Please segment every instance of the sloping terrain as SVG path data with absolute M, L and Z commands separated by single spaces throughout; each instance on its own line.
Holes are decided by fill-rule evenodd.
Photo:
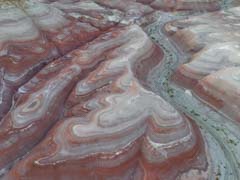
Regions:
M 0 178 L 5 180 L 20 180 L 31 179 L 35 180 L 100 179 L 134 179 L 161 180 L 240 179 L 240 159 L 239 108 L 240 104 L 239 97 L 239 28 L 240 10 L 237 1 L 203 0 L 113 0 L 0 0 Z

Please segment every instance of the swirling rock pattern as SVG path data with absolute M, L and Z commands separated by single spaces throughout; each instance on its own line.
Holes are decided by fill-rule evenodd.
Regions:
M 64 113 L 61 120 L 55 125 L 44 140 L 28 155 L 13 168 L 6 178 L 11 179 L 31 178 L 36 179 L 44 179 L 50 177 L 54 179 L 86 177 L 86 179 L 103 178 L 113 178 L 121 173 L 124 179 L 134 178 L 138 179 L 143 177 L 158 179 L 166 177 L 173 180 L 179 172 L 191 168 L 205 168 L 206 165 L 203 146 L 200 134 L 195 125 L 191 123 L 187 118 L 181 115 L 171 106 L 161 98 L 144 88 L 144 77 L 142 73 L 147 73 L 162 59 L 162 51 L 150 41 L 146 34 L 137 26 L 133 25 L 128 27 L 113 29 L 82 48 L 76 50 L 67 55 L 68 60 L 60 59 L 50 64 L 36 75 L 34 79 L 21 88 L 20 97 L 15 109 L 4 119 L 5 125 L 4 130 L 9 132 L 14 130 L 17 134 L 12 133 L 10 138 L 16 139 L 0 150 L 7 155 L 1 161 L 2 166 L 7 161 L 6 157 L 13 157 L 19 152 L 23 152 L 27 145 L 33 144 L 39 138 L 41 133 L 44 133 L 60 114 L 60 109 L 64 108 Z M 80 78 L 64 104 L 63 100 L 77 78 Z M 5 151 L 10 145 L 11 151 Z M 95 69 L 88 73 L 91 68 Z M 173 174 L 168 174 L 169 170 Z M 34 136 L 37 132 L 38 136 Z
M 76 17 L 70 15 L 61 9 L 67 10 L 72 8 L 63 6 L 62 9 L 55 6 L 37 2 L 38 1 L 24 1 L 21 3 L 17 4 L 12 1 L 8 1 L 11 3 L 3 3 L 2 7 L 0 10 L 0 35 L 0 57 L 1 72 L 0 109 L 0 118 L 6 114 L 10 107 L 12 102 L 12 98 L 18 88 L 25 83 L 44 66 L 61 55 L 65 54 L 70 51 L 83 44 L 96 38 L 102 31 L 111 27 L 118 23 L 117 19 L 112 18 L 111 20 L 103 19 L 102 16 L 108 13 L 114 13 L 110 10 L 100 11 L 98 8 L 93 6 L 92 10 L 96 9 L 96 17 L 92 18 L 95 14 L 86 14 L 86 9 L 77 9 L 79 14 L 85 14 L 83 19 Z
M 239 36 L 240 38 L 239 23 L 239 15 L 240 7 L 236 7 L 225 11 L 211 13 L 183 20 L 173 22 L 166 25 L 166 30 L 170 35 L 183 49 L 185 51 L 190 54 L 190 61 L 182 65 L 178 68 L 174 77 L 175 82 L 182 84 L 186 87 L 193 88 L 197 95 L 214 107 L 220 110 L 230 117 L 239 121 L 239 107 L 238 100 L 239 102 L 238 74 L 238 68 L 240 64 L 239 58 L 240 56 Z
M 1 68 L 0 73 L 1 77 L 0 84 L 0 119 L 6 114 L 12 105 L 13 97 L 19 87 L 25 83 L 44 66 L 58 57 L 96 38 L 102 31 L 106 30 L 120 22 L 124 24 L 137 21 L 143 16 L 151 14 L 155 9 L 145 2 L 127 1 L 110 1 L 98 0 L 92 1 L 88 0 L 84 1 L 54 1 L 40 0 L 36 1 L 30 0 L 12 1 L 5 0 L 0 2 L 0 35 L 0 62 Z
M 212 156 L 214 147 L 202 127 L 197 124 L 176 104 L 177 110 L 157 94 L 149 80 L 157 68 L 165 65 L 168 54 L 166 46 L 161 48 L 151 41 L 147 34 L 143 31 L 145 25 L 154 21 L 158 22 L 175 15 L 181 17 L 187 13 L 219 10 L 223 1 L 213 0 L 178 0 L 174 1 L 156 0 L 59 0 L 0 0 L 0 143 L 0 178 L 5 180 L 28 179 L 40 180 L 77 179 L 130 179 L 165 180 L 210 179 L 216 168 Z M 239 14 L 240 8 L 236 7 L 228 10 L 194 16 L 187 19 L 174 21 L 166 25 L 163 31 L 160 27 L 157 31 L 163 38 L 155 42 L 170 44 L 168 37 L 162 35 L 164 30 L 191 58 L 190 62 L 180 65 L 174 78 L 180 83 L 192 88 L 196 94 L 213 107 L 219 109 L 230 117 L 239 120 L 239 48 Z M 233 167 L 234 176 L 238 177 L 237 167 L 238 153 L 233 162 L 226 163 L 229 167 Z M 221 146 L 225 148 L 227 142 L 234 142 L 227 139 Z M 158 91 L 166 91 L 160 87 Z

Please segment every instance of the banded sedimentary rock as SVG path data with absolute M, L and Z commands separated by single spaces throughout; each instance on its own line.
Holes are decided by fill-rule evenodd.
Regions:
M 0 119 L 4 116 L 10 108 L 12 103 L 12 98 L 18 88 L 26 82 L 44 66 L 59 56 L 64 54 L 93 39 L 103 31 L 111 27 L 120 22 L 124 24 L 132 23 L 139 20 L 144 16 L 154 12 L 154 4 L 159 4 L 152 1 L 150 5 L 144 1 L 112 1 L 98 0 L 92 1 L 88 0 L 82 1 L 56 1 L 40 0 L 36 1 L 30 0 L 23 0 L 19 1 L 0 1 L 0 11 L 1 17 L 0 21 L 1 29 L 0 55 L 1 71 L 0 94 Z M 180 1 L 175 6 L 179 4 L 188 8 L 188 3 Z M 164 4 L 172 4 L 168 2 L 161 2 Z
M 130 22 L 139 20 L 141 17 L 145 16 L 154 12 L 154 8 L 153 10 L 149 5 L 145 5 L 141 3 L 137 2 L 133 0 L 132 1 L 124 0 L 117 0 L 113 1 L 103 0 L 96 0 L 94 1 L 101 5 L 106 7 L 116 9 L 124 13 L 124 17 L 122 21 L 125 21 Z
M 12 100 L 12 96 L 19 86 L 26 82 L 33 74 L 35 72 L 42 66 L 58 55 L 58 53 L 55 47 L 52 43 L 49 43 L 45 36 L 35 27 L 32 21 L 22 10 L 17 8 L 14 6 L 8 5 L 10 6 L 0 9 L 0 32 L 1 36 L 0 41 L 0 65 L 1 69 L 0 92 L 0 118 L 9 110 Z
M 231 104 L 230 101 L 234 99 L 239 102 L 238 92 L 238 88 L 228 89 L 230 87 L 237 81 L 230 77 L 232 73 L 227 75 L 227 72 L 230 72 L 232 68 L 237 70 L 240 64 L 240 47 L 239 43 L 240 37 L 239 25 L 240 15 L 240 7 L 236 7 L 225 11 L 205 14 L 184 20 L 176 21 L 166 25 L 166 30 L 168 33 L 184 51 L 190 54 L 190 61 L 180 66 L 177 70 L 173 78 L 176 82 L 181 84 L 186 87 L 193 88 L 198 95 L 201 96 L 200 92 L 203 92 L 202 98 L 218 109 L 220 109 L 227 115 L 239 120 L 237 113 L 240 109 L 236 103 Z M 209 92 L 208 96 L 205 92 Z M 213 93 L 217 91 L 220 93 Z
M 49 4 L 62 10 L 71 16 L 81 19 L 82 21 L 86 21 L 100 28 L 105 28 L 115 22 L 118 22 L 124 25 L 137 22 L 142 23 L 138 21 L 140 21 L 147 16 L 150 16 L 149 19 L 154 11 L 150 6 L 139 3 L 133 0 L 128 1 L 126 0 L 122 1 L 118 0 L 113 1 L 97 0 L 72 1 L 52 1 L 44 0 L 40 2 L 43 2 Z
M 112 14 L 114 17 L 112 10 L 106 10 L 93 6 L 91 13 L 88 10 L 83 4 L 83 3 L 78 6 L 84 7 L 78 10 L 76 6 L 72 9 L 77 11 L 79 15 L 84 15 L 84 18 L 75 17 L 74 15 L 70 15 L 72 6 L 57 6 L 37 1 L 0 1 L 0 67 L 1 71 L 0 88 L 0 119 L 5 115 L 10 108 L 12 103 L 13 97 L 18 88 L 25 83 L 44 66 L 61 55 L 65 54 L 70 51 L 94 39 L 105 30 L 113 26 L 118 23 L 119 19 L 105 19 L 111 15 L 102 18 L 107 14 Z M 117 14 L 116 16 L 120 17 L 120 13 L 113 11 Z M 93 20 L 92 16 L 98 17 Z
M 192 1 L 186 0 L 137 0 L 137 2 L 141 2 L 142 3 L 147 4 L 155 9 L 172 10 L 192 10 L 199 11 L 206 10 L 211 11 L 218 10 L 220 7 L 220 1 L 218 0 L 190 0 Z
M 5 177 L 5 179 L 78 179 L 104 179 L 121 177 L 121 179 L 176 179 L 180 172 L 195 169 L 206 169 L 206 163 L 204 153 L 204 148 L 200 133 L 195 124 L 177 111 L 160 97 L 147 89 L 146 76 L 161 60 L 163 53 L 147 36 L 138 26 L 134 25 L 128 27 L 116 28 L 104 34 L 85 46 L 74 51 L 62 59 L 64 65 L 58 61 L 51 63 L 34 78 L 19 90 L 19 104 L 12 112 L 12 116 L 7 121 L 19 128 L 25 126 L 30 127 L 25 132 L 38 132 L 43 130 L 32 128 L 36 122 L 42 123 L 52 121 L 59 113 L 59 109 L 70 88 L 65 92 L 65 87 L 72 83 L 76 76 L 80 78 L 64 103 L 64 113 L 61 120 L 53 127 L 42 142 L 38 145 L 23 159 L 19 161 Z M 44 92 L 52 99 L 40 97 L 40 92 Z M 49 88 L 52 81 L 56 88 L 53 92 Z M 66 78 L 65 84 L 56 83 L 62 78 Z M 28 97 L 27 101 L 20 102 L 21 97 Z M 25 138 L 18 142 L 30 141 Z M 67 72 L 70 77 L 66 76 L 64 72 Z M 19 116 L 18 120 L 13 118 Z
M 225 68 L 209 75 L 202 79 L 194 89 L 197 95 L 211 105 L 220 110 L 231 118 L 236 120 L 240 122 L 240 110 L 239 112 L 240 104 L 240 97 L 239 99 L 240 91 L 240 67 L 228 67 L 230 68 Z
M 120 22 L 123 17 L 123 12 L 120 11 L 116 9 L 105 8 L 105 7 L 98 4 L 91 0 L 79 1 L 52 1 L 42 0 L 41 2 L 45 4 L 47 4 L 64 12 L 69 17 L 71 17 L 77 19 L 82 22 L 84 22 L 90 24 L 95 27 L 103 30 L 113 26 L 115 24 Z
M 65 67 L 61 69 L 54 73 L 48 74 L 47 78 L 44 78 L 44 71 L 38 75 L 41 77 L 36 76 L 37 80 L 39 78 L 45 79 L 35 87 L 29 88 L 27 93 L 19 96 L 17 101 L 14 105 L 10 112 L 2 119 L 0 126 L 0 140 L 1 146 L 0 150 L 1 154 L 0 161 L 0 168 L 4 169 L 19 157 L 23 155 L 31 149 L 44 135 L 49 129 L 56 121 L 61 113 L 64 101 L 75 81 L 81 71 L 80 67 L 72 63 L 68 63 L 70 64 L 65 64 Z

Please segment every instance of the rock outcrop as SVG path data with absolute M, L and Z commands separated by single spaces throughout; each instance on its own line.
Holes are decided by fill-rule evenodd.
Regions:
M 0 170 L 1 178 L 9 180 L 26 179 L 42 180 L 77 179 L 132 179 L 170 180 L 189 178 L 204 178 L 208 176 L 208 161 L 202 136 L 198 126 L 188 117 L 177 110 L 156 93 L 152 92 L 147 80 L 149 74 L 163 59 L 164 53 L 148 36 L 141 27 L 152 22 L 156 17 L 157 11 L 169 11 L 160 15 L 167 14 L 173 11 L 213 11 L 220 8 L 220 0 L 177 0 L 173 1 L 157 0 L 21 0 L 0 0 Z M 191 61 L 178 68 L 175 78 L 182 84 L 192 88 L 201 98 L 235 119 L 240 119 L 238 111 L 239 107 L 239 51 L 239 8 L 234 8 L 227 12 L 216 12 L 193 17 L 186 20 L 176 21 L 166 25 L 166 31 L 187 53 L 191 54 Z
M 168 33 L 184 51 L 190 54 L 190 60 L 178 68 L 173 78 L 176 82 L 184 86 L 192 89 L 205 101 L 227 115 L 240 122 L 239 109 L 239 89 L 238 85 L 239 83 L 240 47 L 239 43 L 240 37 L 239 23 L 240 15 L 240 7 L 236 7 L 225 11 L 210 13 L 194 17 L 184 20 L 176 21 L 168 24 L 165 29 Z
M 212 11 L 220 9 L 220 1 L 218 0 L 190 0 L 192 1 L 186 0 L 137 0 L 137 2 L 141 2 L 145 4 L 149 4 L 152 7 L 156 9 L 169 10 L 188 10 L 201 11 L 205 10 Z
M 6 132 L 1 134 L 3 140 L 14 139 L 5 146 L 12 151 L 0 149 L 2 155 L 1 163 L 5 163 L 8 157 L 12 158 L 32 145 L 47 131 L 57 117 L 61 117 L 60 121 L 51 129 L 44 140 L 27 155 L 15 165 L 6 178 L 19 179 L 23 178 L 38 179 L 54 179 L 69 178 L 76 179 L 80 177 L 87 179 L 102 178 L 113 178 L 121 175 L 122 179 L 140 179 L 144 177 L 148 179 L 175 179 L 179 172 L 194 168 L 206 168 L 203 144 L 199 130 L 188 118 L 182 115 L 160 97 L 149 91 L 145 85 L 145 77 L 153 67 L 161 61 L 163 53 L 147 36 L 138 26 L 134 25 L 128 27 L 112 29 L 85 46 L 75 50 L 62 59 L 52 62 L 41 71 L 28 83 L 21 88 L 17 105 L 4 120 L 5 127 L 1 126 Z M 69 98 L 65 96 L 70 92 Z

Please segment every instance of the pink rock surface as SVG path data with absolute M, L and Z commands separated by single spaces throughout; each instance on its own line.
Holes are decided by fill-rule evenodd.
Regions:
M 193 10 L 197 11 L 202 10 L 207 10 L 211 11 L 218 10 L 220 7 L 219 0 L 190 0 L 192 1 L 186 0 L 137 0 L 137 2 L 141 2 L 145 4 L 149 4 L 152 7 L 157 9 L 172 10 Z
M 239 90 L 235 85 L 238 81 L 231 77 L 231 70 L 238 72 L 240 52 L 239 40 L 240 34 L 239 27 L 239 6 L 225 11 L 204 14 L 204 15 L 197 16 L 187 19 L 173 22 L 166 25 L 166 30 L 168 33 L 184 51 L 190 54 L 190 61 L 180 66 L 173 77 L 174 81 L 186 87 L 191 88 L 205 101 L 234 119 L 239 120 L 238 110 L 239 112 L 239 105 L 233 101 L 231 105 L 232 100 L 240 101 L 237 95 Z
M 239 80 L 240 82 L 240 68 L 238 67 L 228 67 L 230 68 L 225 68 L 214 73 L 202 79 L 195 88 L 195 91 L 199 97 L 200 97 L 208 103 L 216 108 L 217 108 L 227 115 L 231 118 L 236 120 L 240 122 L 240 113 L 239 109 L 240 105 L 240 100 L 239 96 L 240 91 L 239 84 L 240 86 Z
M 152 43 L 144 32 L 136 24 L 122 28 L 116 28 L 102 35 L 90 43 L 70 53 L 64 58 L 51 63 L 42 70 L 28 83 L 20 89 L 18 101 L 15 109 L 4 119 L 10 131 L 18 132 L 16 143 L 12 142 L 10 146 L 23 152 L 22 147 L 37 142 L 36 134 L 43 134 L 60 115 L 61 120 L 50 130 L 45 139 L 20 161 L 14 167 L 4 178 L 9 179 L 19 179 L 23 178 L 36 179 L 58 179 L 65 178 L 78 179 L 82 177 L 86 179 L 97 179 L 115 178 L 120 175 L 124 179 L 144 179 L 175 179 L 180 172 L 194 168 L 206 169 L 206 163 L 204 153 L 204 148 L 200 133 L 195 124 L 177 111 L 160 97 L 145 88 L 145 75 L 157 64 L 161 61 L 163 53 L 157 46 Z M 15 155 L 17 150 L 5 151 L 1 148 L 1 153 L 8 153 L 7 158 Z M 70 95 L 65 99 L 70 89 Z M 71 88 L 75 82 L 75 87 Z M 61 116 L 62 108 L 64 112 Z
M 55 6 L 35 1 L 23 1 L 16 5 L 13 4 L 5 5 L 6 7 L 0 9 L 0 31 L 1 35 L 0 40 L 0 63 L 1 67 L 0 94 L 0 118 L 2 118 L 8 111 L 12 103 L 12 98 L 18 88 L 25 83 L 45 65 L 62 55 L 94 39 L 103 31 L 115 25 L 118 21 L 108 21 L 105 19 L 92 19 L 91 15 L 86 14 L 84 9 L 77 9 L 79 15 L 84 14 L 84 18 L 80 18 L 71 16 L 62 9 L 71 11 L 71 7 L 65 7 L 63 4 L 60 9 Z M 99 11 L 97 7 L 97 16 L 103 15 L 107 12 L 112 14 L 111 10 Z M 75 6 L 72 11 L 76 10 Z M 91 10 L 94 11 L 94 6 Z
M 0 94 L 0 120 L 8 111 L 12 104 L 13 97 L 18 88 L 25 83 L 44 66 L 58 57 L 92 40 L 104 31 L 114 26 L 119 23 L 124 24 L 132 23 L 154 12 L 154 10 L 161 7 L 155 4 L 163 4 L 163 9 L 171 4 L 170 2 L 154 1 L 149 2 L 145 1 L 124 1 L 86 0 L 82 1 L 68 0 L 55 1 L 41 0 L 23 0 L 19 1 L 1 1 L 0 18 L 0 30 L 1 34 L 0 41 L 0 54 L 1 76 L 0 85 L 1 89 Z M 173 3 L 174 9 L 179 9 L 183 6 L 190 9 L 195 7 L 195 2 L 191 3 L 182 1 L 177 1 Z M 212 7 L 212 3 L 216 1 L 210 2 L 201 1 L 196 3 L 197 7 L 202 3 L 207 5 L 207 7 Z
M 154 180 L 165 179 L 172 180 L 187 177 L 205 178 L 208 171 L 204 143 L 200 132 L 196 124 L 190 119 L 179 112 L 162 98 L 151 91 L 147 81 L 148 74 L 160 63 L 164 55 L 162 50 L 149 39 L 140 26 L 134 24 L 150 23 L 153 13 L 159 10 L 214 10 L 218 8 L 218 2 L 213 0 L 208 2 L 204 0 L 189 2 L 185 0 L 171 1 L 117 0 L 113 1 L 101 0 L 36 0 L 0 1 L 0 151 L 0 174 L 5 173 L 3 179 L 11 180 L 24 179 L 45 180 L 74 179 L 148 179 Z

